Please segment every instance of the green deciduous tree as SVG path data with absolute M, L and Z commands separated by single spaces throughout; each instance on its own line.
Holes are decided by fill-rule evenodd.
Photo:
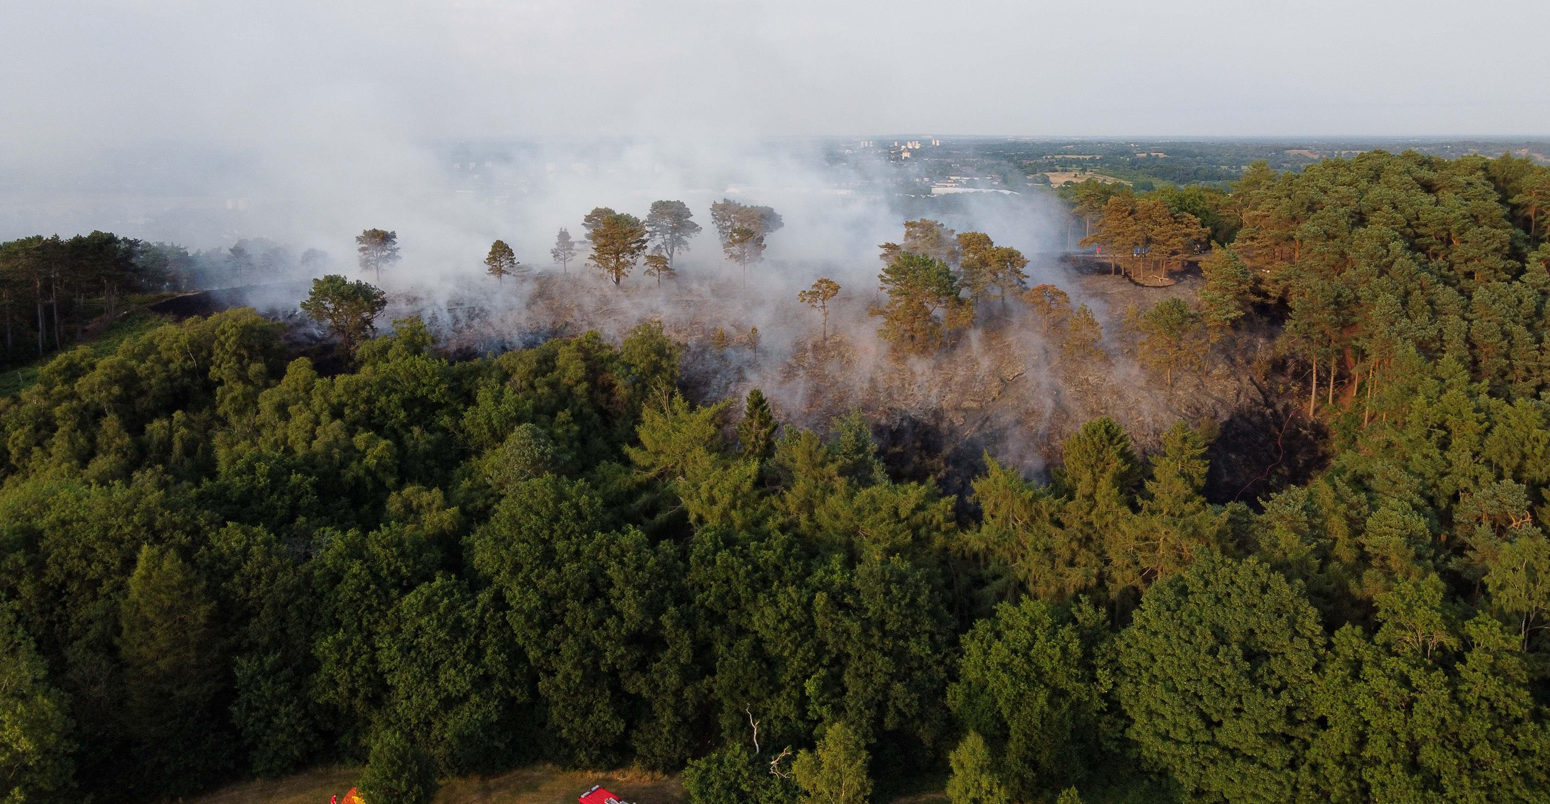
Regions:
M 974 736 L 994 747 L 996 776 L 1017 799 L 1029 798 L 1041 791 L 1054 791 L 1085 778 L 1104 741 L 1103 714 L 1110 681 L 1099 669 L 1094 641 L 1072 617 L 1041 601 L 1025 599 L 1016 604 L 1000 604 L 992 618 L 980 621 L 964 640 L 959 681 L 950 689 L 949 699 L 957 715 Z
M 374 332 L 374 318 L 386 307 L 386 296 L 380 289 L 362 281 L 351 281 L 340 275 L 333 274 L 313 280 L 310 296 L 300 304 L 300 309 L 315 321 L 328 327 L 340 340 L 347 352 L 353 354 L 358 346 Z
M 420 585 L 399 600 L 379 631 L 377 656 L 390 692 L 386 721 L 416 737 L 417 746 L 446 774 L 499 770 L 521 755 L 513 740 L 520 734 L 519 707 L 529 701 L 525 665 L 505 640 L 504 610 L 495 607 L 495 595 L 476 596 L 463 581 L 443 575 Z M 522 709 L 520 716 L 530 718 L 531 713 Z
M 0 801 L 10 804 L 39 801 L 63 800 L 72 783 L 74 746 L 68 736 L 67 706 L 62 694 L 49 683 L 44 661 L 36 652 L 33 642 L 13 616 L 10 605 L 0 600 Z
M 787 778 L 772 773 L 768 764 L 770 757 L 756 757 L 742 743 L 734 743 L 688 763 L 683 773 L 683 782 L 690 804 L 724 804 L 729 801 L 744 804 L 788 804 L 796 798 L 795 785 Z
M 368 764 L 357 785 L 362 797 L 373 804 L 427 804 L 434 798 L 438 785 L 434 763 L 403 732 L 384 730 L 373 737 Z
M 1464 626 L 1470 647 L 1465 653 L 1434 662 L 1397 643 L 1389 645 L 1398 652 L 1374 644 L 1354 625 L 1337 632 L 1315 689 L 1314 699 L 1321 724 L 1310 753 L 1310 785 L 1320 797 L 1336 800 L 1397 801 L 1401 800 L 1506 801 L 1533 800 L 1550 780 L 1550 732 L 1530 693 L 1525 661 L 1514 635 L 1487 617 L 1476 617 Z
M 1183 573 L 1153 585 L 1118 642 L 1119 698 L 1132 722 L 1128 732 L 1144 761 L 1170 773 L 1186 792 L 1237 801 L 1284 801 L 1296 799 L 1306 783 L 1302 777 L 1310 740 L 1314 734 L 1312 684 L 1324 651 L 1324 635 L 1316 614 L 1299 589 L 1261 563 L 1207 557 Z
M 997 777 L 989 748 L 978 732 L 970 731 L 949 756 L 951 772 L 946 789 L 948 800 L 954 804 L 1010 804 L 1012 799 Z
M 801 804 L 865 804 L 871 800 L 872 782 L 870 775 L 870 758 L 865 744 L 857 734 L 842 722 L 829 724 L 814 750 L 801 752 L 793 766 L 795 778 L 802 791 Z
M 591 765 L 616 762 L 630 754 L 652 768 L 680 767 L 690 750 L 694 733 L 690 720 L 696 710 L 687 618 L 681 584 L 683 573 L 674 544 L 652 544 L 638 528 L 608 532 L 600 529 L 607 521 L 601 498 L 585 483 L 546 476 L 520 483 L 469 541 L 473 564 L 505 601 L 510 639 L 533 669 L 541 722 L 552 737 L 549 755 Z

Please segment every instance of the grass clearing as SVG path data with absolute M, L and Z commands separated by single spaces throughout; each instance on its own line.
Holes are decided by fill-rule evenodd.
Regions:
M 575 804 L 579 795 L 597 784 L 635 804 L 686 804 L 687 799 L 679 774 L 664 774 L 630 769 L 606 771 L 565 770 L 551 764 L 536 764 L 493 776 L 444 779 L 434 804 Z M 203 796 L 187 799 L 188 804 L 327 804 L 332 796 L 343 796 L 355 784 L 364 769 L 358 765 L 315 769 L 280 779 L 252 781 L 234 784 Z M 1177 800 L 1164 784 L 1136 773 L 1133 767 L 1113 767 L 1096 774 L 1080 791 L 1084 799 L 1095 804 L 1164 804 Z M 897 804 L 948 804 L 945 776 L 939 774 L 897 781 L 892 792 L 879 791 L 878 800 Z
M 58 354 L 81 345 L 88 346 L 96 356 L 101 357 L 114 353 L 122 343 L 173 320 L 169 318 L 142 310 L 135 310 L 124 315 L 100 333 L 94 335 L 88 332 L 84 343 L 70 345 L 60 352 L 49 353 L 33 363 L 0 372 L 0 396 L 15 396 L 37 382 L 40 368 Z
M 279 779 L 251 781 L 230 786 L 205 796 L 191 799 L 194 804 L 245 804 L 261 802 L 272 804 L 327 804 L 333 795 L 342 797 L 353 786 L 361 771 L 360 767 L 334 767 L 317 769 Z
M 606 771 L 567 771 L 552 765 L 540 764 L 489 777 L 462 777 L 445 780 L 434 801 L 438 804 L 575 804 L 579 795 L 595 785 L 600 785 L 636 804 L 684 804 L 686 798 L 678 775 L 628 770 Z M 326 804 L 334 794 L 342 797 L 351 788 L 362 773 L 363 768 L 346 766 L 318 769 L 280 779 L 251 781 L 230 786 L 202 797 L 190 799 L 190 804 Z

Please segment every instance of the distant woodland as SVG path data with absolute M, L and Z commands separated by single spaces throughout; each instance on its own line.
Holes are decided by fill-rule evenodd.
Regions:
M 382 293 L 364 282 L 322 278 L 303 309 L 331 333 L 330 346 L 302 348 L 282 324 L 244 308 L 147 328 L 106 352 L 89 346 L 131 295 L 190 285 L 185 253 L 105 234 L 0 244 L 0 315 L 11 362 L 49 354 L 29 388 L 0 400 L 0 796 L 7 801 L 170 800 L 239 779 L 346 761 L 366 764 L 360 788 L 372 804 L 429 801 L 440 779 L 535 763 L 680 771 L 695 803 L 885 801 L 905 780 L 936 779 L 952 801 L 1544 801 L 1550 781 L 1550 263 L 1550 169 L 1526 160 L 1370 152 L 1281 173 L 1259 163 L 1225 190 L 1080 183 L 1062 189 L 1092 270 L 1158 288 L 1196 271 L 1200 290 L 1099 318 L 1065 288 L 1028 284 L 1023 254 L 929 220 L 908 221 L 901 242 L 883 244 L 876 302 L 849 325 L 875 330 L 901 366 L 974 342 L 1037 331 L 1052 375 L 1103 372 L 1122 361 L 1176 413 L 1144 440 L 1120 425 L 1122 410 L 1071 425 L 1037 472 L 983 454 L 970 468 L 856 410 L 799 425 L 760 389 L 722 399 L 685 380 L 692 344 L 647 321 L 615 341 L 592 332 L 484 357 L 450 351 L 416 318 L 374 334 Z M 687 208 L 657 207 L 644 219 L 600 207 L 553 254 L 634 282 L 672 281 L 672 238 L 691 235 Z M 710 220 L 727 258 L 749 271 L 781 221 L 773 209 L 724 202 Z M 816 282 L 799 300 L 813 309 L 808 359 L 820 364 L 844 351 L 835 288 Z M 1231 422 L 1198 415 L 1213 371 L 1251 387 L 1253 410 Z M 367 230 L 359 241 L 363 267 L 391 272 L 393 231 Z M 491 246 L 490 287 L 530 281 L 509 249 Z

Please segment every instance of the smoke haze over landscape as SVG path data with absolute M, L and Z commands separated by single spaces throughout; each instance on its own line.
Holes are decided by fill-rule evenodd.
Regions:
M 945 134 L 1262 136 L 1266 135 L 1544 133 L 1550 126 L 1532 35 L 1549 19 L 1541 5 L 1513 1 L 1469 8 L 1444 3 L 1407 18 L 1403 37 L 1385 33 L 1397 4 L 1302 4 L 1284 13 L 1230 19 L 1208 2 L 1043 8 L 995 1 L 952 13 L 927 3 L 785 4 L 730 7 L 711 3 L 493 2 L 466 0 L 455 4 L 268 3 L 256 6 L 178 2 L 59 2 L 10 8 L 8 27 L 20 33 L 2 55 L 7 115 L 0 122 L 0 236 L 137 224 L 158 231 L 132 234 L 215 244 L 236 234 L 330 241 L 365 226 L 399 227 L 411 243 L 452 237 L 441 225 L 484 235 L 510 225 L 552 228 L 601 203 L 628 209 L 630 199 L 601 197 L 621 188 L 658 198 L 721 193 L 727 181 L 800 186 L 787 161 L 766 158 L 771 137 L 921 132 Z M 511 211 L 446 198 L 444 143 L 493 138 L 543 143 L 549 150 L 510 168 L 530 178 L 538 163 L 568 168 L 580 143 L 636 143 L 596 153 L 594 179 L 610 172 L 618 181 L 545 185 L 556 197 L 513 199 Z M 1498 79 L 1484 86 L 1469 82 L 1469 64 L 1491 62 Z M 251 211 L 238 228 L 223 212 Z M 1492 36 L 1460 35 L 1490 25 Z
M 309 269 L 354 273 L 354 234 L 375 227 L 397 231 L 403 260 L 380 278 L 397 299 L 389 314 L 422 314 L 482 352 L 506 347 L 531 334 L 599 328 L 615 338 L 639 321 L 658 318 L 681 335 L 762 332 L 763 354 L 746 366 L 699 365 L 723 395 L 757 383 L 780 390 L 787 408 L 808 404 L 807 384 L 836 378 L 792 378 L 790 365 L 815 323 L 794 295 L 821 275 L 843 285 L 834 324 L 855 350 L 824 414 L 843 401 L 939 409 L 954 383 L 935 366 L 913 376 L 885 370 L 876 359 L 877 245 L 899 239 L 903 221 L 928 216 L 960 231 L 979 230 L 1031 257 L 1029 284 L 1057 281 L 1109 325 L 1120 315 L 1063 275 L 1052 257 L 1073 243 L 1062 209 L 1042 187 L 940 199 L 865 144 L 936 134 L 1217 136 L 1535 133 L 1550 129 L 1550 104 L 1522 102 L 1539 95 L 1527 25 L 1507 26 L 1491 37 L 1457 35 L 1490 22 L 1442 7 L 1408 17 L 1404 38 L 1382 34 L 1397 3 L 1350 8 L 1320 3 L 1239 20 L 1205 2 L 1045 8 L 996 1 L 953 12 L 927 3 L 785 4 L 493 2 L 467 0 L 454 4 L 273 3 L 251 8 L 164 2 L 59 3 L 20 10 L 17 29 L 30 31 L 0 57 L 15 80 L 4 90 L 15 113 L 0 121 L 0 238 L 100 230 L 212 250 L 252 237 L 328 255 Z M 505 239 L 525 266 L 552 275 L 554 233 L 566 226 L 581 248 L 571 272 L 588 272 L 581 220 L 595 206 L 642 216 L 659 199 L 683 200 L 705 229 L 678 262 L 679 282 L 658 290 L 638 269 L 620 291 L 571 277 L 534 306 L 532 284 L 507 283 L 492 294 L 481 263 L 493 239 Z M 722 257 L 707 212 L 720 198 L 773 207 L 786 222 L 747 276 Z M 1045 344 L 982 343 L 976 336 L 948 359 L 994 376 L 1007 354 L 1038 355 Z M 1500 79 L 1485 86 L 1467 81 L 1469 59 L 1493 59 Z M 1497 10 L 1527 22 L 1547 15 L 1536 5 L 1508 2 Z M 932 376 L 942 385 L 911 401 L 888 396 Z M 1016 395 L 1043 400 L 1060 382 L 1046 377 Z M 1012 404 L 1002 424 L 1049 415 Z M 1007 377 L 1044 376 L 1049 368 L 1035 360 Z M 1150 417 L 1151 405 L 1131 403 L 1129 426 Z M 1132 367 L 1110 369 L 1114 389 Z M 1092 399 L 1081 415 L 1109 410 Z

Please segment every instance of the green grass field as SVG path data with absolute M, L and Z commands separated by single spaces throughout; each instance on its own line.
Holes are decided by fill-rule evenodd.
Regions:
M 536 765 L 492 777 L 467 777 L 445 780 L 435 799 L 436 804 L 575 804 L 579 795 L 595 785 L 601 785 L 637 804 L 684 804 L 686 799 L 678 776 L 631 771 L 566 771 L 551 765 Z M 339 767 L 314 770 L 281 779 L 253 781 L 230 786 L 202 797 L 190 799 L 190 804 L 326 804 L 333 795 L 344 796 L 363 772 L 360 767 Z
M 112 325 L 96 335 L 88 334 L 84 345 L 92 349 L 93 353 L 99 356 L 111 354 L 125 341 L 171 321 L 168 317 L 158 315 L 142 310 L 135 310 L 122 316 Z M 55 351 L 32 363 L 0 372 L 0 396 L 12 396 L 20 393 L 37 381 L 40 367 L 56 356 Z M 72 344 L 65 349 L 75 348 Z

